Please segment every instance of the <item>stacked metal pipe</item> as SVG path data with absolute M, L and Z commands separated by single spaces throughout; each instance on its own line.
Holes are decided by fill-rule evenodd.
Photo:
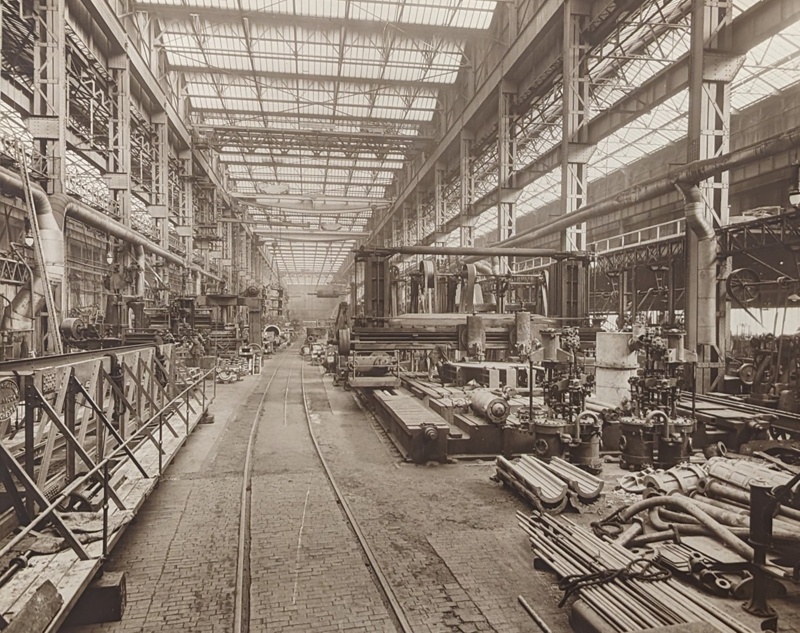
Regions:
M 496 460 L 496 479 L 507 485 L 536 509 L 552 513 L 561 513 L 571 501 L 575 505 L 592 503 L 598 499 L 602 491 L 604 482 L 596 477 L 559 458 L 554 458 L 548 463 L 531 456 L 523 455 L 517 463 L 513 463 L 501 456 Z
M 577 588 L 575 594 L 579 599 L 573 606 L 571 617 L 574 630 L 598 632 L 616 631 L 625 632 L 697 622 L 706 622 L 722 633 L 753 633 L 753 631 L 711 604 L 698 592 L 670 578 L 644 580 L 649 571 L 648 563 L 618 544 L 602 540 L 589 531 L 563 517 L 557 517 L 538 512 L 530 516 L 518 513 L 519 525 L 528 534 L 536 559 L 558 575 L 561 580 L 586 580 L 574 584 Z

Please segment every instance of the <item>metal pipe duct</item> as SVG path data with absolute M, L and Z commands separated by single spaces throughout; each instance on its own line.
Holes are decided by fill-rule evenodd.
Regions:
M 715 345 L 717 341 L 716 309 L 717 301 L 716 277 L 718 248 L 716 235 L 712 221 L 707 216 L 702 192 L 695 183 L 688 186 L 677 186 L 685 198 L 685 219 L 690 232 L 690 246 L 687 250 L 687 286 L 686 317 L 687 347 L 693 351 L 697 350 L 699 345 Z
M 31 190 L 39 229 L 39 235 L 42 247 L 43 264 L 49 279 L 58 284 L 63 283 L 64 273 L 64 255 L 63 216 L 57 218 L 45 192 L 39 186 L 32 186 Z M 24 327 L 33 317 L 36 305 L 44 296 L 44 278 L 38 268 L 33 268 L 30 285 L 20 289 L 10 304 L 2 319 L 2 328 L 17 329 L 17 321 Z M 23 181 L 19 175 L 0 167 L 0 189 L 16 197 L 24 198 L 25 194 Z
M 64 217 L 69 216 L 86 225 L 106 233 L 134 246 L 141 246 L 147 251 L 175 264 L 195 270 L 220 282 L 220 278 L 193 264 L 188 266 L 183 258 L 163 248 L 132 229 L 97 210 L 64 194 L 55 194 L 49 197 L 41 187 L 35 184 L 31 187 L 41 230 L 45 225 L 50 230 L 58 230 L 60 234 L 61 277 L 63 278 L 63 233 Z M 16 173 L 0 166 L 0 187 L 17 197 L 22 197 L 24 193 L 21 177 Z M 55 238 L 51 233 L 49 242 L 55 247 Z M 43 222 L 41 218 L 49 216 L 53 219 Z M 54 265 L 58 266 L 53 253 Z
M 419 245 L 411 246 L 383 247 L 382 248 L 357 250 L 356 253 L 367 253 L 372 251 L 383 254 L 424 255 L 480 256 L 485 257 L 550 257 L 554 259 L 573 259 L 580 254 L 573 252 L 568 252 L 545 248 L 512 248 L 504 246 L 478 247 L 454 247 Z
M 719 174 L 753 162 L 759 159 L 770 157 L 800 145 L 800 127 L 768 138 L 758 143 L 736 150 L 715 158 L 695 161 L 673 171 L 665 177 L 651 179 L 624 190 L 617 194 L 587 205 L 575 212 L 563 216 L 542 226 L 526 230 L 509 239 L 499 242 L 496 246 L 511 247 L 528 243 L 536 239 L 556 234 L 570 227 L 663 195 L 673 191 L 676 183 L 697 183 Z

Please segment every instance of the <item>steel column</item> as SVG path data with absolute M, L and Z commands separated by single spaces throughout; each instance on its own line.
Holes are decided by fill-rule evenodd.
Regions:
M 511 238 L 516 234 L 516 204 L 519 193 L 515 185 L 516 157 L 516 146 L 514 112 L 514 103 L 516 96 L 516 89 L 504 80 L 500 84 L 499 93 L 498 126 L 497 141 L 498 163 L 498 236 L 500 240 Z
M 437 241 L 439 241 L 439 234 L 443 232 L 447 217 L 446 210 L 447 206 L 446 195 L 446 187 L 447 183 L 446 176 L 446 166 L 443 162 L 436 163 L 435 174 L 434 199 L 434 235 Z
M 474 229 L 477 219 L 472 216 L 472 209 L 475 193 L 473 168 L 471 152 L 474 135 L 468 130 L 462 130 L 460 141 L 460 179 L 461 183 L 460 192 L 460 246 L 474 247 Z
M 572 213 L 585 204 L 588 181 L 588 163 L 595 148 L 588 143 L 588 123 L 590 116 L 590 80 L 588 69 L 589 46 L 585 41 L 583 35 L 590 19 L 591 7 L 583 0 L 566 0 L 564 6 L 565 15 L 563 24 L 564 32 L 562 112 L 561 208 L 564 214 Z M 562 248 L 569 250 L 586 250 L 586 222 L 568 228 L 562 236 Z
M 743 57 L 731 54 L 730 29 L 725 28 L 731 23 L 733 2 L 726 0 L 694 0 L 692 8 L 688 135 L 688 161 L 712 159 L 727 153 L 730 148 L 730 84 L 743 63 Z M 700 241 L 693 231 L 687 228 L 687 252 L 685 316 L 687 348 L 698 353 L 697 389 L 707 392 L 712 382 L 712 363 L 720 358 L 720 347 L 724 350 L 725 329 L 723 308 L 723 327 L 719 328 L 713 315 L 717 307 L 717 261 L 707 261 L 700 246 Z M 724 171 L 698 183 L 704 202 L 705 221 L 716 226 L 728 224 L 728 191 L 729 173 Z M 723 342 L 719 346 L 718 333 Z
M 108 64 L 111 75 L 109 102 L 110 112 L 108 127 L 108 142 L 109 154 L 106 178 L 110 193 L 113 215 L 117 215 L 124 226 L 131 226 L 131 189 L 130 166 L 131 136 L 131 103 L 129 57 L 123 52 L 109 58 Z
M 169 249 L 169 216 L 168 203 L 169 197 L 168 192 L 169 188 L 168 129 L 166 114 L 162 112 L 153 115 L 151 121 L 151 137 L 152 141 L 151 164 L 151 203 L 148 209 L 150 213 L 159 223 L 160 241 L 162 248 Z
M 28 118 L 28 128 L 34 140 L 34 146 L 44 160 L 43 165 L 34 165 L 34 169 L 43 175 L 42 185 L 48 194 L 64 192 L 66 181 L 66 127 L 68 111 L 68 86 L 66 64 L 65 0 L 35 0 L 32 17 L 34 22 L 33 83 L 32 116 Z

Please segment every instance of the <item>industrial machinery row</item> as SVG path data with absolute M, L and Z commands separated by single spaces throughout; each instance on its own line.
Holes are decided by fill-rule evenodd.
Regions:
M 600 472 L 605 454 L 616 453 L 625 469 L 667 468 L 688 460 L 694 451 L 703 450 L 708 455 L 778 446 L 800 432 L 800 419 L 793 407 L 796 378 L 793 337 L 774 337 L 754 347 L 754 359 L 737 364 L 739 395 L 695 393 L 696 354 L 686 349 L 683 325 L 666 313 L 645 312 L 618 327 L 586 313 L 593 259 L 587 254 L 550 253 L 552 264 L 530 273 L 499 272 L 502 267 L 426 260 L 401 268 L 389 262 L 395 251 L 357 253 L 361 287 L 339 311 L 327 333 L 313 332 L 318 350 L 312 361 L 326 366 L 337 384 L 359 391 L 407 459 L 419 463 L 463 457 L 535 455 L 543 459 L 566 459 L 588 472 Z M 758 387 L 777 375 L 766 398 Z M 327 349 L 318 344 L 327 337 Z

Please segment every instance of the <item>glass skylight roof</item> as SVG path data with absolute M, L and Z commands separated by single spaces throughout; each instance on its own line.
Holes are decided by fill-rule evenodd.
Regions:
M 438 103 L 439 89 L 454 84 L 463 65 L 463 42 L 489 28 L 497 0 L 148 0 L 136 4 L 159 21 L 161 41 L 169 69 L 183 76 L 183 89 L 196 135 L 217 153 L 236 192 L 256 195 L 264 186 L 291 194 L 384 200 L 396 174 L 431 138 L 430 126 Z M 276 257 L 280 270 L 307 277 L 309 270 L 326 270 L 319 283 L 334 272 L 354 243 L 317 244 L 292 241 L 290 247 L 276 246 Z M 359 217 L 348 230 L 362 227 L 367 218 Z M 279 208 L 266 213 L 285 220 Z

